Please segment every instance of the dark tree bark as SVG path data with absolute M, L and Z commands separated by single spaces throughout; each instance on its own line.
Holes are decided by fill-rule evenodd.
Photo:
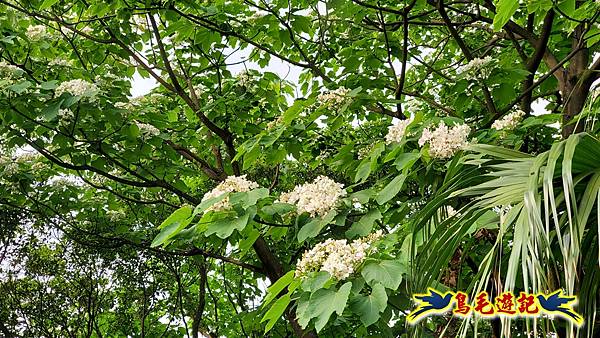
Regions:
M 205 301 L 207 277 L 206 260 L 203 258 L 201 263 L 199 267 L 200 271 L 200 275 L 198 297 L 198 303 L 194 315 L 192 329 L 192 335 L 194 338 L 198 338 L 200 331 L 200 327 L 206 302 Z

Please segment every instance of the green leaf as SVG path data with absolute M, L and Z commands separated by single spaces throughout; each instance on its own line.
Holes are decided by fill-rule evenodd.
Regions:
M 18 94 L 20 94 L 25 91 L 25 90 L 31 86 L 31 82 L 27 81 L 21 81 L 23 82 L 6 87 L 9 89 L 14 92 Z
M 380 191 L 376 196 L 376 200 L 379 205 L 382 205 L 390 200 L 396 196 L 401 189 L 406 178 L 406 175 L 402 174 L 397 176 Z
M 337 292 L 331 289 L 321 289 L 312 294 L 310 298 L 310 302 L 306 310 L 305 316 L 307 315 L 311 318 L 316 318 L 315 327 L 316 331 L 320 332 L 327 323 L 334 312 L 341 316 L 342 314 L 347 302 L 351 289 L 352 283 L 347 281 Z
M 257 188 L 259 189 L 254 189 L 250 191 L 246 192 L 231 193 L 229 199 L 230 205 L 239 205 L 243 208 L 247 208 L 250 206 L 255 205 L 258 200 L 263 198 L 269 195 L 268 189 L 264 188 Z
M 370 175 L 371 171 L 371 163 L 368 159 L 364 159 L 360 164 L 357 170 L 354 180 L 354 182 L 364 181 Z
M 261 210 L 264 213 L 271 216 L 276 214 L 283 215 L 295 209 L 295 206 L 291 204 L 283 203 L 273 203 L 272 205 L 268 205 L 263 207 Z
M 371 286 L 373 286 L 380 283 L 387 288 L 394 290 L 396 290 L 402 281 L 402 273 L 407 272 L 404 266 L 399 261 L 391 260 L 383 260 L 381 261 L 368 263 L 362 269 L 361 273 L 366 282 Z
M 394 160 L 394 164 L 399 171 L 411 167 L 421 155 L 420 153 L 404 153 L 397 156 L 395 162 Z
M 361 217 L 358 222 L 356 222 L 351 226 L 349 230 L 346 231 L 346 237 L 352 238 L 358 236 L 364 236 L 368 235 L 371 231 L 376 220 L 381 219 L 383 214 L 377 209 L 373 209 L 366 214 Z
M 62 103 L 65 100 L 60 100 L 56 102 L 45 107 L 41 112 L 42 118 L 46 121 L 50 121 L 54 120 L 57 116 Z
M 505 24 L 509 21 L 519 7 L 519 0 L 498 0 L 496 6 L 496 14 L 493 20 L 493 26 L 495 31 L 500 31 Z
M 49 8 L 58 2 L 58 0 L 46 0 L 40 5 L 39 9 L 42 10 Z
M 217 203 L 224 199 L 230 194 L 226 193 L 222 194 L 222 195 L 207 199 L 196 206 L 193 212 L 193 216 L 195 216 L 201 213 L 202 213 L 216 203 Z
M 331 281 L 331 276 L 328 272 L 324 271 L 319 271 L 314 274 L 307 277 L 302 280 L 302 290 L 309 292 L 314 292 L 319 289 L 330 286 L 328 282 Z
M 384 287 L 382 284 L 376 284 L 372 289 L 371 295 L 367 296 L 360 295 L 352 299 L 350 307 L 352 311 L 360 316 L 361 321 L 365 326 L 369 326 L 376 322 L 380 317 L 380 313 L 386 309 L 388 297 Z
M 175 211 L 160 224 L 158 228 L 161 229 L 173 223 L 180 222 L 186 219 L 190 216 L 192 212 L 192 208 L 188 205 L 184 205 L 184 206 L 180 208 Z
M 151 247 L 155 247 L 160 245 L 164 243 L 174 236 L 182 230 L 191 222 L 193 218 L 192 213 L 192 208 L 186 205 L 178 209 L 174 212 L 166 219 L 161 224 L 159 227 L 161 231 L 155 238 L 151 244 Z
M 314 101 L 314 99 L 310 99 L 308 100 L 296 100 L 293 105 L 284 112 L 282 120 L 284 125 L 290 125 L 293 120 L 296 119 L 305 107 L 311 105 Z
M 294 281 L 294 275 L 295 271 L 293 270 L 285 274 L 284 276 L 280 277 L 277 281 L 267 288 L 267 292 L 264 300 L 262 306 L 264 307 L 270 303 L 276 297 L 291 283 Z
M 265 314 L 261 320 L 261 323 L 267 320 L 268 321 L 265 327 L 265 333 L 267 333 L 275 324 L 283 314 L 291 301 L 290 294 L 289 292 L 278 299 Z
M 249 250 L 258 238 L 260 236 L 260 232 L 256 229 L 252 228 L 249 232 L 250 233 L 246 235 L 246 237 L 239 241 L 238 246 L 240 250 L 240 254 L 243 255 Z
M 298 233 L 297 237 L 299 242 L 306 240 L 307 238 L 311 238 L 317 236 L 324 227 L 332 221 L 337 214 L 335 210 L 331 210 L 329 213 L 322 218 L 318 217 L 318 216 L 302 227 Z
M 233 232 L 235 230 L 241 231 L 245 228 L 249 221 L 254 215 L 256 211 L 256 207 L 251 207 L 238 217 L 234 218 L 233 219 L 229 218 L 218 220 L 209 224 L 205 232 L 205 236 L 209 236 L 215 234 L 222 239 L 228 238 Z
M 50 81 L 44 82 L 40 84 L 40 88 L 46 90 L 51 90 L 55 89 L 58 85 L 58 81 L 57 80 L 54 80 Z

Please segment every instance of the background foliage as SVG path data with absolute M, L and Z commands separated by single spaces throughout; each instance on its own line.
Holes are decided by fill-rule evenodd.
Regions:
M 518 332 L 593 337 L 599 335 L 596 316 L 600 281 L 600 149 L 598 115 L 600 104 L 596 81 L 600 76 L 600 6 L 597 1 L 554 0 L 442 1 L 124 1 L 0 0 L 0 272 L 0 331 L 4 337 L 237 336 L 498 336 Z M 411 305 L 410 296 L 429 287 L 473 293 L 485 289 L 493 295 L 504 290 L 540 292 L 562 289 L 581 298 L 577 310 L 586 316 L 586 324 L 578 330 L 559 320 L 463 321 L 445 315 L 429 319 L 412 328 L 404 322 Z M 293 272 L 303 252 L 328 239 L 354 240 L 381 230 L 384 236 L 350 276 L 340 281 L 321 271 L 300 279 Z M 290 213 L 295 207 L 278 201 L 281 194 L 322 175 L 343 184 L 347 193 L 326 217 Z M 447 158 L 438 158 L 419 140 L 425 128 L 434 129 L 440 123 L 470 125 L 469 146 Z M 204 195 L 228 177 L 244 175 L 262 188 L 227 195 L 231 210 L 204 213 L 216 200 L 202 201 Z M 131 80 L 136 72 L 159 83 L 149 94 L 131 99 Z M 277 59 L 300 73 L 298 81 L 290 81 L 262 68 Z M 498 131 L 491 125 L 519 109 L 524 113 L 522 122 Z M 400 138 L 385 141 L 390 124 L 407 126 Z M 256 69 L 232 75 L 231 66 L 248 62 L 257 63 Z M 87 81 L 75 89 L 63 91 L 66 82 L 77 79 Z

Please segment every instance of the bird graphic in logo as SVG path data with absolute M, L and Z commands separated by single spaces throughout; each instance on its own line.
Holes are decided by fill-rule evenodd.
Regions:
M 448 311 L 452 303 L 453 296 L 453 292 L 447 292 L 443 294 L 429 287 L 427 294 L 416 294 L 412 297 L 418 302 L 417 308 L 408 315 L 407 319 L 410 324 L 416 324 L 421 319 L 432 314 L 440 314 Z
M 565 296 L 562 290 L 558 290 L 547 296 L 540 294 L 537 295 L 537 298 L 540 305 L 546 312 L 563 317 L 564 318 L 569 319 L 579 326 L 583 323 L 583 319 L 581 315 L 575 312 L 570 304 L 577 302 L 577 297 L 573 296 Z

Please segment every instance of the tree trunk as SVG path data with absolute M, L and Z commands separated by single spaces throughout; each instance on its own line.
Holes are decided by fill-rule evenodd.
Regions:
M 261 235 L 255 242 L 253 246 L 265 270 L 266 275 L 272 283 L 276 282 L 283 274 L 283 268 L 276 257 L 272 253 L 263 237 Z M 313 331 L 304 331 L 294 316 L 294 312 L 288 309 L 285 315 L 297 337 L 306 338 L 318 337 Z
M 584 122 L 582 121 L 571 123 L 582 110 L 589 92 L 589 86 L 586 88 L 580 85 L 573 88 L 569 91 L 565 91 L 567 95 L 565 106 L 562 118 L 562 122 L 563 126 L 562 131 L 563 140 L 567 138 L 572 134 L 582 132 L 584 127 Z
M 193 338 L 198 338 L 200 331 L 200 326 L 205 306 L 205 296 L 206 290 L 205 288 L 207 280 L 207 276 L 206 261 L 203 256 L 199 267 L 200 271 L 200 275 L 198 297 L 198 303 L 194 315 L 192 327 L 192 334 Z
M 559 87 L 565 100 L 565 104 L 562 119 L 562 136 L 564 140 L 572 134 L 583 131 L 584 126 L 582 122 L 571 123 L 582 110 L 588 95 L 592 82 L 588 69 L 589 57 L 589 50 L 579 46 L 579 41 L 585 33 L 585 27 L 580 25 L 573 31 L 572 44 L 573 50 L 580 49 L 578 53 L 573 56 L 562 80 L 559 84 Z

